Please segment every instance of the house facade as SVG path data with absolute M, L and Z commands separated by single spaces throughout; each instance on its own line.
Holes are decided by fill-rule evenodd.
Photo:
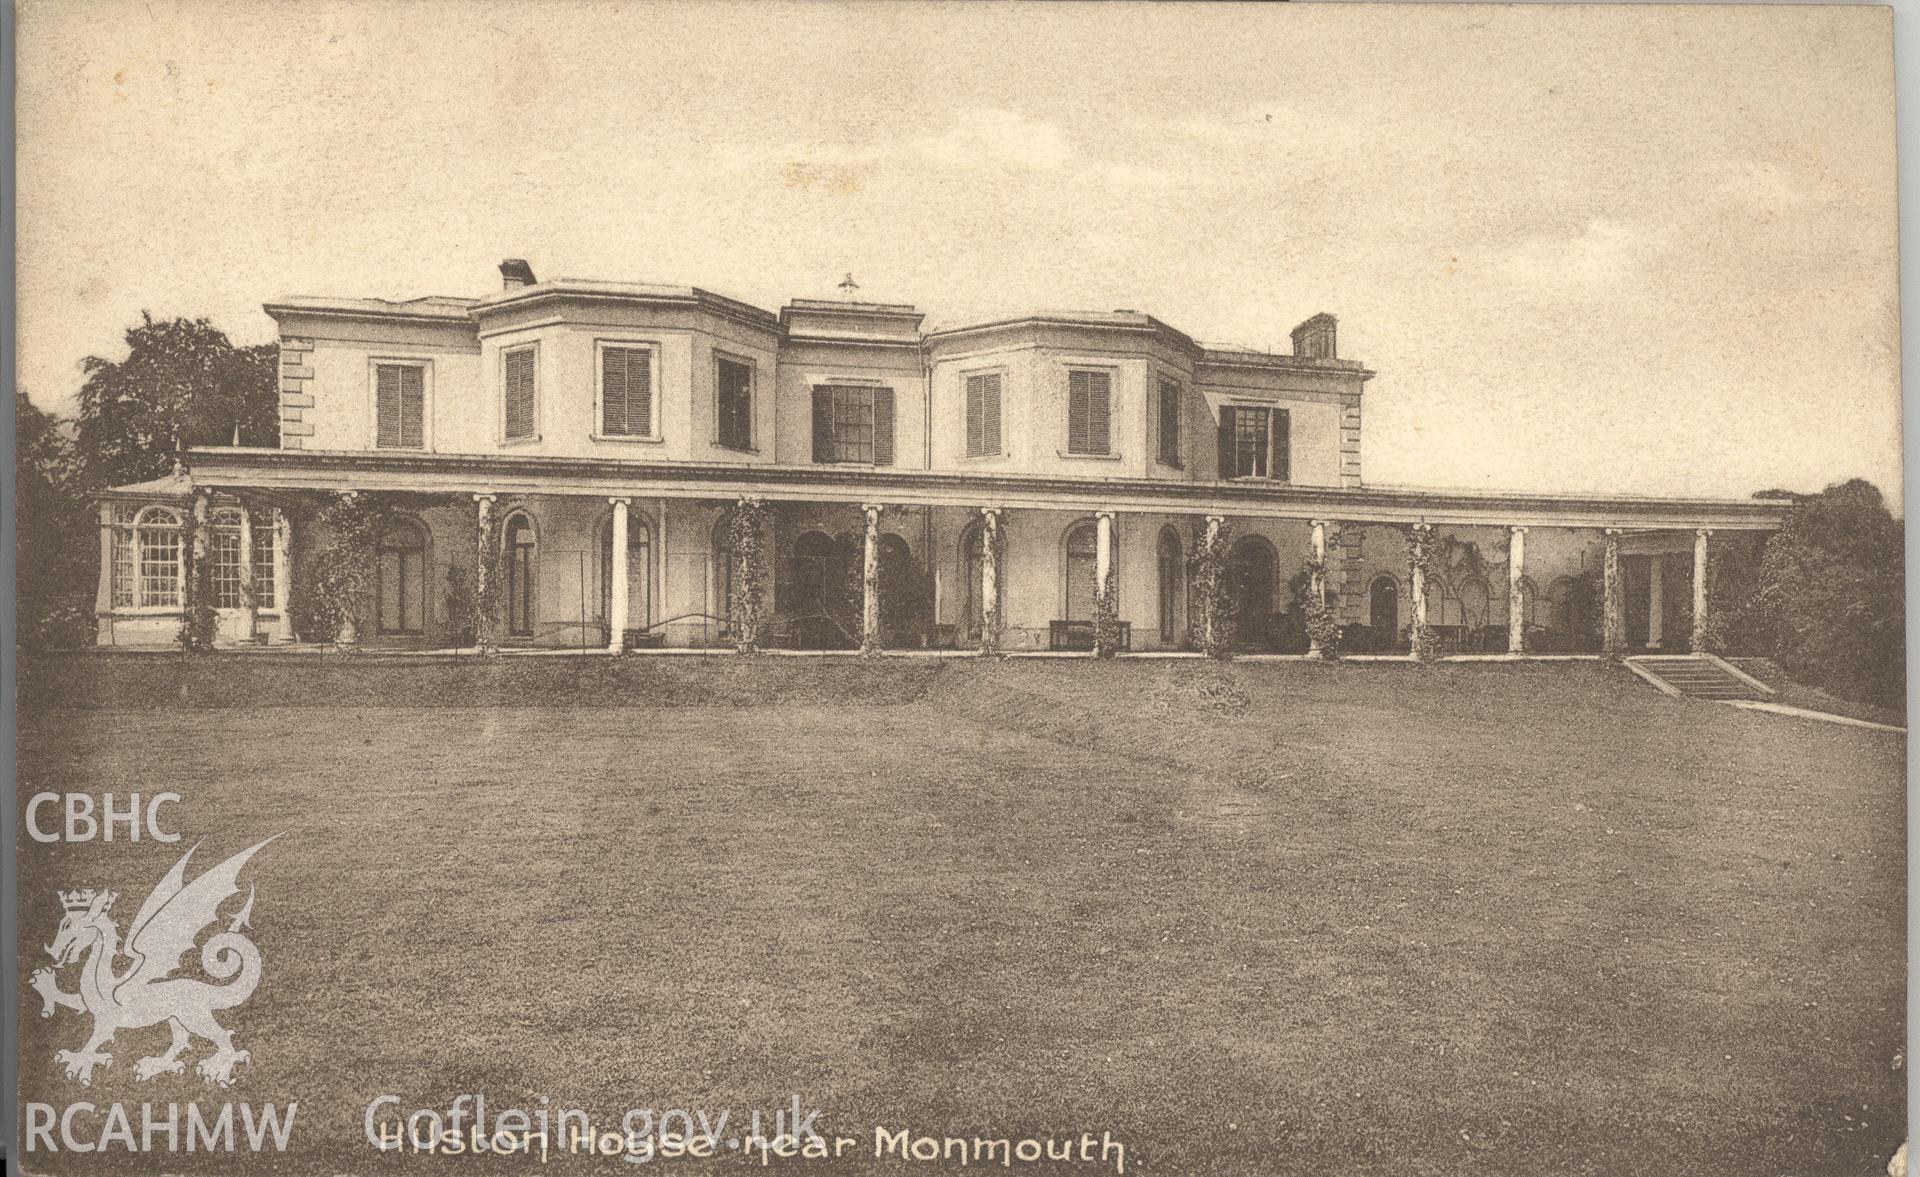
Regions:
M 285 299 L 265 305 L 281 330 L 280 448 L 195 447 L 174 476 L 102 495 L 98 641 L 110 646 L 173 645 L 192 597 L 208 598 L 219 645 L 340 641 L 421 649 L 487 645 L 589 649 L 734 646 L 747 623 L 768 647 L 1083 650 L 1100 638 L 1132 652 L 1193 649 L 1207 624 L 1196 576 L 1224 585 L 1215 601 L 1241 651 L 1296 654 L 1308 650 L 1307 602 L 1325 602 L 1348 650 L 1390 652 L 1432 642 L 1453 653 L 1686 651 L 1706 614 L 1712 545 L 1750 546 L 1780 524 L 1780 502 L 1464 492 L 1373 486 L 1362 475 L 1366 367 L 1339 354 L 1336 320 L 1321 313 L 1299 324 L 1288 355 L 1205 345 L 1144 312 L 1044 313 L 929 332 L 913 306 L 796 299 L 775 313 L 696 288 L 536 278 L 524 261 L 508 260 L 501 289 L 481 299 Z M 338 619 L 312 607 L 322 588 L 353 602 Z M 742 510 L 762 521 L 753 553 L 739 551 Z M 743 622 L 741 578 L 765 586 Z

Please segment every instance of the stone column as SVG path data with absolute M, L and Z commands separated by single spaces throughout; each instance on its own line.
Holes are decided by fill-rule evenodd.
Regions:
M 252 642 L 258 629 L 259 603 L 256 596 L 254 578 L 255 574 L 253 548 L 252 511 L 244 502 L 240 508 L 239 541 L 239 570 L 241 601 L 246 613 L 245 640 Z
M 490 599 L 489 590 L 493 561 L 492 509 L 497 497 L 491 494 L 475 494 L 476 511 L 475 626 L 477 648 L 483 652 L 491 652 L 495 647 L 496 612 Z
M 1525 624 L 1526 612 L 1525 585 L 1525 538 L 1527 530 L 1526 526 L 1510 526 L 1508 602 L 1509 600 L 1508 637 L 1509 654 L 1525 654 Z
M 293 636 L 289 606 L 291 598 L 291 518 L 279 508 L 273 508 L 271 514 L 274 599 L 272 605 L 278 614 L 277 631 L 282 640 L 291 640 Z
M 190 508 L 192 523 L 192 541 L 183 562 L 181 592 L 184 616 L 188 629 L 190 649 L 201 649 L 200 637 L 195 630 L 195 614 L 203 603 L 211 608 L 213 602 L 201 600 L 203 590 L 210 588 L 206 576 L 210 529 L 210 492 L 204 488 L 197 488 L 192 493 Z
M 861 649 L 863 653 L 875 653 L 881 648 L 881 608 L 879 578 L 879 522 L 883 509 L 881 504 L 869 503 L 862 506 L 865 523 L 863 555 L 863 604 Z
M 1709 641 L 1708 608 L 1708 538 L 1711 534 L 1711 529 L 1697 529 L 1693 548 L 1693 583 L 1692 650 L 1696 654 L 1706 652 Z
M 1621 595 L 1621 583 L 1618 545 L 1619 529 L 1609 527 L 1606 532 L 1603 572 L 1603 653 L 1610 657 L 1618 657 L 1624 652 L 1626 641 Z
M 999 652 L 1000 623 L 999 608 L 999 563 L 1002 515 L 1001 508 L 987 507 L 981 509 L 982 521 L 982 560 L 981 583 L 982 605 L 982 652 L 990 654 Z
M 607 614 L 609 627 L 608 653 L 623 654 L 628 619 L 629 597 L 629 513 L 630 499 L 622 497 L 609 498 L 612 508 L 610 544 L 610 582 L 608 588 Z
M 1648 648 L 1658 651 L 1662 646 L 1664 630 L 1662 613 L 1664 609 L 1663 558 L 1657 553 L 1649 558 L 1649 617 Z
M 1430 524 L 1414 524 L 1413 529 L 1420 542 L 1421 559 L 1410 559 L 1411 604 L 1410 643 L 1410 653 L 1416 658 L 1424 657 L 1427 653 L 1425 636 L 1428 616 L 1424 559 L 1426 552 L 1430 549 L 1432 528 Z

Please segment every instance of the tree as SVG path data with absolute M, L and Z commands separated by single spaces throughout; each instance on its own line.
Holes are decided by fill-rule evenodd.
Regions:
M 87 376 L 79 395 L 77 454 L 82 479 L 88 490 L 160 477 L 171 471 L 177 451 L 193 445 L 277 446 L 277 346 L 271 343 L 238 349 L 204 318 L 158 321 L 143 311 L 143 322 L 126 333 L 129 355 L 118 362 L 91 355 L 81 364 Z
M 16 389 L 16 616 L 21 643 L 36 647 L 84 644 L 92 637 L 92 600 L 97 569 L 97 527 L 75 476 L 74 449 L 69 423 L 35 406 L 24 391 Z
M 1890 513 L 1878 488 L 1857 478 L 1798 500 L 1761 558 L 1758 585 L 1748 602 L 1744 621 L 1789 675 L 1853 698 L 1898 704 L 1904 697 L 1904 550 L 1902 525 Z

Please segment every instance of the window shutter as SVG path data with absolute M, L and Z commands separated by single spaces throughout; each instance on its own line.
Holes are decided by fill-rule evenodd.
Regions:
M 969 376 L 966 381 L 966 452 L 970 457 L 985 454 L 985 416 L 986 376 Z
M 535 432 L 535 391 L 534 352 L 530 349 L 508 352 L 505 358 L 505 379 L 504 434 L 507 439 L 531 438 Z
M 875 465 L 893 465 L 895 445 L 895 405 L 894 390 L 890 388 L 875 388 L 873 392 L 873 460 Z
M 1231 406 L 1222 406 L 1220 410 L 1218 437 L 1218 479 L 1230 479 L 1236 475 L 1235 460 L 1235 409 Z
M 1090 373 L 1076 371 L 1070 373 L 1068 435 L 1068 453 L 1087 453 L 1090 442 Z
M 1002 453 L 1002 375 L 994 374 L 988 378 L 985 401 L 983 438 L 984 452 L 993 455 Z
M 422 368 L 415 366 L 402 366 L 397 368 L 399 384 L 400 428 L 400 446 L 404 448 L 420 448 L 423 444 L 423 395 L 424 373 Z
M 620 349 L 607 348 L 602 351 L 602 413 L 601 434 L 610 436 L 625 433 L 627 394 L 624 354 Z
M 832 388 L 824 386 L 818 386 L 813 389 L 813 459 L 817 464 L 832 461 L 832 430 L 833 424 L 832 401 Z
M 1176 465 L 1180 464 L 1180 420 L 1181 414 L 1180 387 L 1176 382 L 1162 381 L 1160 385 L 1159 441 L 1160 459 L 1163 464 Z
M 1287 409 L 1274 409 L 1271 414 L 1273 435 L 1269 463 L 1273 478 L 1282 481 L 1290 481 L 1290 415 Z
M 382 447 L 397 447 L 401 446 L 401 414 L 399 380 L 400 368 L 389 365 L 381 365 L 376 368 L 377 390 L 377 444 Z
M 1094 373 L 1090 388 L 1089 433 L 1090 453 L 1106 454 L 1111 452 L 1110 437 L 1110 376 L 1106 373 Z
M 627 384 L 628 388 L 627 419 L 627 433 L 635 435 L 647 435 L 651 434 L 652 410 L 651 373 L 650 369 L 651 353 L 635 349 L 627 352 Z

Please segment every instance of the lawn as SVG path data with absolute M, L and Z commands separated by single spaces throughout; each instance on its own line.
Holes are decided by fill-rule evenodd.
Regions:
M 625 1109 L 821 1108 L 820 1130 L 861 1140 L 842 1160 L 783 1164 L 828 1173 L 953 1170 L 871 1158 L 875 1125 L 967 1136 L 1114 1134 L 1132 1173 L 1855 1174 L 1880 1172 L 1903 1134 L 1904 737 L 1670 699 L 1601 664 L 1447 666 L 689 658 L 421 661 L 103 656 L 23 664 L 18 790 L 179 791 L 163 820 L 188 835 L 179 846 L 20 843 L 21 985 L 60 919 L 55 887 L 113 885 L 130 911 L 196 837 L 206 865 L 284 829 L 250 869 L 265 976 L 253 1000 L 221 1016 L 254 1058 L 225 1095 L 178 1076 L 134 1084 L 130 1064 L 165 1043 L 160 1029 L 126 1033 L 91 1091 L 61 1078 L 49 1057 L 85 1036 L 78 1013 L 44 1021 L 30 992 L 21 1010 L 24 1099 L 300 1101 L 298 1127 L 276 1174 L 443 1171 L 452 1160 L 375 1153 L 361 1135 L 368 1101 L 391 1092 L 409 1112 L 480 1090 L 492 1107 L 576 1106 L 615 1124 Z M 255 1163 L 197 1156 L 88 1158 L 63 1154 L 30 1162 L 36 1172 L 251 1173 Z M 669 1163 L 672 1172 L 744 1171 L 741 1157 Z

